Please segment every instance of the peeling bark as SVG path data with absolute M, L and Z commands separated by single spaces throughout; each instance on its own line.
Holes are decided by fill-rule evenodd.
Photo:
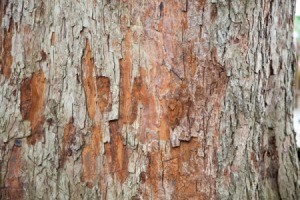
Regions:
M 128 1 L 107 0 L 101 1 L 39 1 L 7 0 L 0 2 L 1 33 L 0 38 L 1 53 L 0 80 L 0 139 L 1 199 L 299 199 L 299 169 L 296 151 L 295 136 L 292 126 L 294 57 L 292 39 L 294 1 L 226 1 L 222 0 Z

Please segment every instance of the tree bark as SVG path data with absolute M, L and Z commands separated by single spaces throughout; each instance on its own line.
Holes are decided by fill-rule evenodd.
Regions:
M 1 199 L 299 199 L 299 169 L 292 121 L 293 109 L 293 90 L 295 58 L 292 43 L 292 35 L 295 1 L 205 0 L 144 1 L 124 0 L 92 0 L 80 1 L 58 0 L 0 0 L 1 33 L 0 37 L 1 57 L 0 76 L 0 139 Z

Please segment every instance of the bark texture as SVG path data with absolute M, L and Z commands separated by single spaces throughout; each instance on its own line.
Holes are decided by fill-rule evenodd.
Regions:
M 298 166 L 294 133 L 292 125 L 294 57 L 292 43 L 294 0 L 175 0 L 171 1 L 145 0 L 87 0 L 83 1 L 67 0 L 0 0 L 1 33 L 0 38 L 0 139 L 1 199 L 299 199 Z

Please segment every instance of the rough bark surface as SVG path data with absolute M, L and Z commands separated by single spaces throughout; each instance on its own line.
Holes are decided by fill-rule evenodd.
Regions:
M 77 1 L 67 0 L 0 0 L 1 33 L 0 38 L 0 148 L 0 191 L 1 199 L 299 199 L 298 162 L 296 154 L 295 137 L 292 126 L 294 57 L 292 43 L 294 0 L 264 0 L 176 0 L 172 1 L 96 0 Z

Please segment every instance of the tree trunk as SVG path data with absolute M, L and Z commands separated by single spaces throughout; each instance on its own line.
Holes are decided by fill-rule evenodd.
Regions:
M 292 123 L 293 107 L 293 81 L 295 60 L 292 43 L 294 0 L 253 1 L 249 0 L 176 0 L 172 1 L 96 0 L 77 1 L 73 0 L 0 0 L 1 33 L 0 38 L 1 54 L 0 95 L 1 199 L 267 199 L 299 199 L 298 173 L 299 169 Z

